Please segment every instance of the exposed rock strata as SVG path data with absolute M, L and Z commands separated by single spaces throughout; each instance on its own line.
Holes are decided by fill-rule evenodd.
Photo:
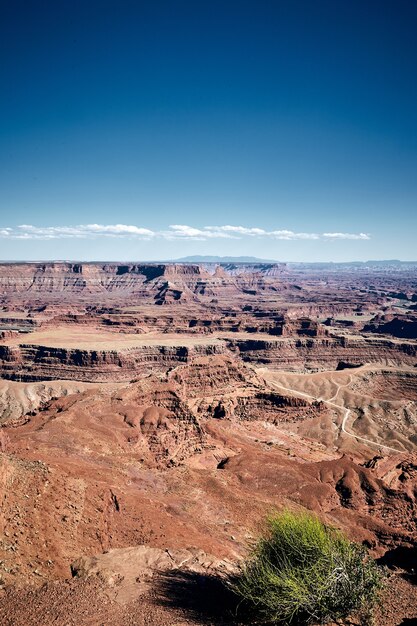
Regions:
M 336 369 L 340 362 L 357 365 L 374 362 L 388 365 L 415 364 L 417 359 L 417 342 L 403 342 L 369 338 L 342 336 L 335 337 L 299 339 L 292 338 L 272 340 L 256 339 L 229 339 L 228 344 L 231 350 L 235 350 L 244 361 L 254 364 L 264 364 L 273 369 L 304 370 L 317 371 L 325 369 Z
M 117 350 L 89 350 L 52 347 L 39 345 L 21 344 L 14 346 L 0 345 L 0 376 L 8 379 L 27 382 L 34 381 L 64 379 L 84 381 L 86 382 L 129 381 L 140 375 L 146 375 L 153 371 L 164 371 L 199 354 L 220 354 L 226 351 L 226 344 L 212 342 L 214 344 L 187 346 L 169 346 L 165 345 L 155 346 L 143 346 L 136 348 Z
M 65 379 L 89 382 L 128 381 L 154 371 L 166 371 L 199 355 L 233 354 L 254 365 L 266 365 L 273 369 L 287 369 L 292 371 L 336 369 L 341 362 L 347 365 L 359 365 L 373 362 L 388 365 L 415 364 L 417 359 L 417 344 L 413 342 L 345 336 L 328 337 L 260 339 L 228 336 L 202 342 L 184 341 L 184 345 L 167 345 L 161 336 L 161 344 L 152 340 L 152 345 L 146 345 L 146 340 L 136 347 L 125 348 L 122 344 L 118 350 L 116 339 L 114 349 L 79 349 L 64 347 L 11 342 L 0 343 L 0 375 L 11 380 L 30 381 Z

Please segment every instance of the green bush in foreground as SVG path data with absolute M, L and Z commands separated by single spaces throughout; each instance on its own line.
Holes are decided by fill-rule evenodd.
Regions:
M 368 556 L 365 548 L 350 541 L 337 529 L 325 525 L 312 515 L 286 512 L 273 515 L 268 519 L 266 532 L 257 542 L 250 557 L 232 583 L 233 590 L 250 610 L 255 623 L 301 624 L 322 623 L 343 618 L 353 614 L 360 615 L 363 622 L 369 622 L 382 585 L 382 574 L 375 562 Z

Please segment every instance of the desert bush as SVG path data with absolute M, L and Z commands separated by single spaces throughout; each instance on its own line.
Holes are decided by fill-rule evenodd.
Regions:
M 240 611 L 243 605 L 250 613 L 254 623 L 291 624 L 322 624 L 356 614 L 364 624 L 372 621 L 372 612 L 382 586 L 382 574 L 374 560 L 369 557 L 365 548 L 348 540 L 342 532 L 321 522 L 317 517 L 309 514 L 285 511 L 272 515 L 267 521 L 265 532 L 256 542 L 248 559 L 241 565 L 239 573 L 231 582 L 232 589 L 241 598 Z

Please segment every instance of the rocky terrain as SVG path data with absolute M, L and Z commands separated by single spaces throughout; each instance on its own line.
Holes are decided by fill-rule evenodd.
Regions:
M 391 626 L 410 625 L 417 618 L 416 569 L 417 541 L 417 341 L 415 321 L 416 268 L 313 269 L 270 264 L 37 264 L 0 264 L 0 624 L 9 626 L 56 625 L 154 625 L 240 624 L 220 581 L 236 567 L 269 511 L 286 506 L 314 511 L 324 520 L 344 530 L 350 538 L 364 543 L 391 571 L 377 624 Z

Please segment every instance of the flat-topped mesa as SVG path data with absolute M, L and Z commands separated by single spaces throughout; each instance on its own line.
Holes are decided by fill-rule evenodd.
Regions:
M 168 277 L 183 276 L 200 276 L 204 277 L 209 278 L 210 274 L 205 270 L 203 266 L 196 264 L 182 264 L 175 263 L 164 265 L 164 276 Z
M 277 334 L 281 334 L 285 336 L 316 337 L 326 336 L 328 333 L 327 329 L 322 324 L 318 324 L 317 320 L 313 320 L 307 317 L 303 317 L 296 319 L 291 319 L 287 317 L 283 319 L 282 328 L 282 333 L 275 333 Z
M 47 294 L 55 292 L 62 293 L 96 293 L 117 290 L 131 290 L 144 283 L 164 275 L 166 265 L 150 264 L 138 264 L 80 263 L 53 262 L 45 263 L 0 264 L 0 293 L 5 294 L 13 293 L 38 292 Z
M 228 296 L 244 292 L 246 283 L 251 275 L 257 284 L 262 285 L 263 276 L 259 268 L 247 268 L 240 276 L 241 286 L 227 270 L 208 272 L 203 265 L 168 263 L 163 264 L 151 263 L 147 264 L 121 263 L 84 263 L 53 262 L 49 263 L 0 263 L 0 296 L 7 297 L 26 296 L 34 300 L 38 295 L 44 297 L 57 295 L 76 294 L 80 296 L 119 295 L 123 296 L 130 295 L 147 299 L 151 302 L 155 295 L 154 291 L 169 281 L 178 292 L 187 289 L 199 296 Z
M 89 382 L 128 381 L 155 371 L 162 372 L 196 357 L 229 354 L 257 367 L 264 366 L 278 370 L 287 369 L 293 371 L 316 371 L 339 368 L 340 363 L 344 363 L 346 367 L 366 363 L 379 363 L 387 365 L 414 365 L 417 358 L 417 345 L 415 341 L 355 335 L 317 335 L 317 329 L 301 323 L 296 326 L 293 336 L 275 336 L 264 333 L 241 332 L 171 333 L 156 330 L 131 333 L 115 332 L 76 324 L 52 328 L 47 326 L 32 333 L 21 334 L 14 332 L 2 337 L 0 344 L 0 376 L 8 379 L 26 381 L 65 379 Z M 217 362 L 213 361 L 211 367 L 213 379 L 225 377 Z M 241 374 L 233 365 L 233 376 L 238 376 L 232 384 L 238 383 Z M 193 382 L 187 383 L 192 394 Z M 231 375 L 230 367 L 226 377 Z
M 90 382 L 123 382 L 155 372 L 165 371 L 198 355 L 221 354 L 227 351 L 226 344 L 213 338 L 196 338 L 192 341 L 178 337 L 155 339 L 142 339 L 143 335 L 125 336 L 107 334 L 104 340 L 93 343 L 72 338 L 68 341 L 60 336 L 59 331 L 57 335 L 38 339 L 32 335 L 32 342 L 19 343 L 17 338 L 12 338 L 11 344 L 0 344 L 0 376 L 6 379 L 30 382 L 34 381 L 63 379 Z
M 251 274 L 256 273 L 271 277 L 277 276 L 281 277 L 283 273 L 288 269 L 285 263 L 224 263 L 219 266 L 226 274 L 231 275 Z

